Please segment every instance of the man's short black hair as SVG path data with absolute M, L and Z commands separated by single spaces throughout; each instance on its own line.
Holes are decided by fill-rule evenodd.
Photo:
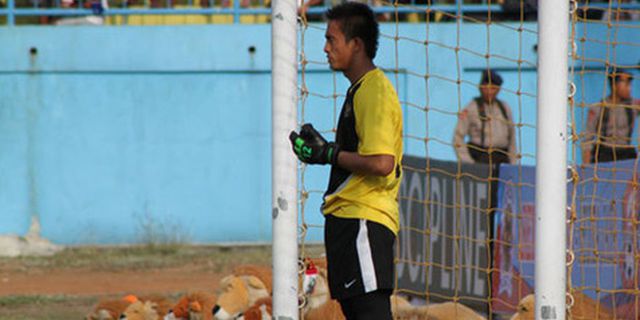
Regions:
M 613 67 L 615 68 L 612 68 L 608 76 L 608 79 L 610 87 L 612 88 L 614 84 L 618 82 L 621 78 L 623 74 L 628 76 L 630 80 L 633 80 L 633 76 L 629 70 L 623 68 L 619 68 Z
M 331 21 L 339 21 L 341 25 L 341 29 L 347 41 L 356 38 L 360 38 L 364 43 L 367 56 L 373 60 L 376 55 L 378 45 L 379 29 L 375 16 L 373 12 L 368 5 L 356 2 L 347 2 L 330 8 L 326 13 L 327 19 Z

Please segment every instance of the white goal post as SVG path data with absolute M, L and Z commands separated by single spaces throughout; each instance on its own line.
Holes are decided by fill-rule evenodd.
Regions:
M 288 138 L 289 132 L 296 128 L 297 118 L 297 8 L 295 0 L 274 0 L 272 10 L 272 30 L 271 34 L 272 44 L 272 185 L 273 253 L 272 257 L 273 271 L 273 319 L 285 319 L 298 320 L 298 237 L 297 164 L 296 159 L 291 150 Z
M 540 0 L 538 15 L 538 60 L 536 158 L 536 171 L 535 254 L 535 318 L 548 320 L 553 319 L 565 319 L 566 289 L 567 282 L 566 275 L 566 231 L 567 207 L 566 203 L 567 185 L 567 115 L 569 2 L 570 1 Z

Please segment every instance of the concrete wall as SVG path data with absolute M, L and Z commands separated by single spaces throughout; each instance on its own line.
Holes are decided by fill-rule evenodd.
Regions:
M 270 126 L 270 25 L 211 25 L 205 26 L 119 27 L 30 27 L 0 28 L 0 234 L 25 234 L 33 216 L 41 220 L 42 236 L 60 244 L 120 244 L 162 239 L 205 243 L 270 241 L 271 226 L 270 211 Z M 535 132 L 535 34 L 529 31 L 519 32 L 512 26 L 457 24 L 385 24 L 376 63 L 384 69 L 399 69 L 400 73 L 387 73 L 397 87 L 405 112 L 406 153 L 443 159 L 455 159 L 450 143 L 457 112 L 476 94 L 480 71 L 489 64 L 502 72 L 505 82 L 500 97 L 512 106 L 516 120 L 524 124 L 517 137 L 518 147 L 525 153 L 524 164 L 534 164 Z M 313 94 L 305 101 L 302 121 L 312 122 L 322 129 L 331 130 L 348 84 L 342 75 L 332 73 L 324 63 L 322 24 L 306 30 L 303 49 L 309 63 L 303 81 Z M 621 63 L 637 63 L 639 36 L 631 31 L 618 32 L 617 38 L 633 44 L 617 46 L 617 55 L 612 55 L 610 46 L 588 45 L 587 55 Z M 325 189 L 328 167 L 308 168 L 305 186 L 314 192 L 305 208 L 305 219 L 312 224 L 323 224 L 318 210 L 321 190 Z M 602 75 L 588 73 L 579 87 L 584 100 L 592 103 L 602 97 Z M 589 38 L 606 36 L 606 27 L 589 27 Z M 312 230 L 309 239 L 319 241 L 322 234 L 318 228 Z M 587 68 L 603 68 L 601 61 L 587 62 Z M 535 24 L 526 24 L 524 29 L 535 30 Z M 429 113 L 420 109 L 429 106 Z

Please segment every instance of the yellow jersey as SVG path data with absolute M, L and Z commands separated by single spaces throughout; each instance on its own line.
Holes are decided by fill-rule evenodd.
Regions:
M 395 170 L 385 177 L 352 173 L 337 166 L 332 166 L 329 185 L 324 197 L 322 208 L 323 213 L 343 218 L 366 219 L 383 225 L 390 229 L 394 234 L 398 234 L 399 226 L 398 189 L 401 181 L 402 141 L 402 112 L 396 91 L 383 72 L 377 68 L 368 72 L 349 88 L 340 116 L 336 136 L 336 142 L 343 151 L 357 152 L 360 156 L 375 155 L 393 155 L 395 162 Z

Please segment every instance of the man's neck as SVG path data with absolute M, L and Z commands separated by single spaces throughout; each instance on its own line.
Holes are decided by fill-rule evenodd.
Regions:
M 354 84 L 368 72 L 376 68 L 372 61 L 367 59 L 362 59 L 360 63 L 356 63 L 349 69 L 344 71 L 343 73 L 347 79 L 348 79 L 352 85 Z

